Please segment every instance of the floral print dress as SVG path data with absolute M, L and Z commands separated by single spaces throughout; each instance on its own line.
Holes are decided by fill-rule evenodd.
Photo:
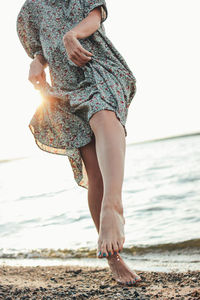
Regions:
M 45 58 L 48 64 L 50 74 L 51 86 L 47 83 L 40 91 L 42 98 L 42 102 L 37 108 L 28 126 L 34 136 L 36 144 L 43 150 L 48 152 L 67 156 L 71 165 L 75 180 L 79 186 L 88 189 L 88 178 L 84 163 L 81 156 L 79 148 L 87 144 L 92 140 L 93 132 L 90 126 L 89 121 L 93 114 L 101 110 L 107 109 L 115 112 L 117 117 L 123 126 L 127 137 L 127 131 L 125 125 L 128 113 L 129 106 L 136 92 L 136 80 L 132 72 L 124 59 L 106 35 L 103 22 L 108 18 L 108 12 L 105 0 L 26 0 L 21 9 L 17 17 L 17 34 L 22 45 L 29 57 L 33 59 L 36 54 L 42 54 Z M 86 17 L 95 7 L 101 7 L 101 24 L 98 30 L 87 38 L 78 40 L 85 49 L 93 53 L 92 59 L 85 66 L 80 67 L 75 64 L 69 59 L 63 43 L 63 37 L 65 33 L 74 27 Z

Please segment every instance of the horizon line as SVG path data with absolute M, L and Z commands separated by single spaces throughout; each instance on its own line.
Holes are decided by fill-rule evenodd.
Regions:
M 158 138 L 150 140 L 146 140 L 138 142 L 135 142 L 127 144 L 127 146 L 130 146 L 138 144 L 150 143 L 155 142 L 163 141 L 172 139 L 181 138 L 195 136 L 200 135 L 200 131 L 196 132 L 194 132 L 183 134 L 171 136 L 169 136 L 162 138 Z

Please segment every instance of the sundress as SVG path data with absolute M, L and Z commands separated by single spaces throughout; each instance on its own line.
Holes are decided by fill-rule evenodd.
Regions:
M 42 99 L 41 103 L 37 108 L 28 125 L 32 133 L 39 148 L 50 153 L 58 154 L 67 156 L 71 165 L 75 181 L 79 186 L 88 189 L 88 178 L 86 169 L 79 148 L 84 146 L 90 143 L 94 134 L 89 123 L 90 118 L 97 112 L 104 109 L 114 111 L 116 116 L 123 126 L 126 138 L 127 134 L 126 123 L 129 106 L 136 92 L 136 79 L 125 60 L 107 36 L 104 27 L 104 22 L 108 16 L 108 10 L 105 0 L 26 0 L 23 5 L 17 17 L 16 29 L 20 41 L 23 47 L 30 58 L 34 59 L 35 55 L 42 54 L 48 63 L 51 84 L 47 83 L 40 90 Z M 63 41 L 63 37 L 65 33 L 74 27 L 85 18 L 96 7 L 101 7 L 101 23 L 99 29 L 88 37 L 83 39 L 78 39 L 82 46 L 93 54 L 92 59 L 82 67 L 77 66 L 68 57 Z

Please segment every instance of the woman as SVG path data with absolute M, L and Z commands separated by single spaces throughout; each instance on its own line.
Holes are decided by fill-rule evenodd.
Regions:
M 36 89 L 40 90 L 43 100 L 30 121 L 29 127 L 34 136 L 36 143 L 42 150 L 67 156 L 71 164 L 75 179 L 78 185 L 88 189 L 88 201 L 90 212 L 99 235 L 98 242 L 97 258 L 106 257 L 115 281 L 125 284 L 134 284 L 141 279 L 136 273 L 129 269 L 119 254 L 123 247 L 124 241 L 124 223 L 122 199 L 122 187 L 124 174 L 125 140 L 127 133 L 125 126 L 129 106 L 136 92 L 136 80 L 124 59 L 116 49 L 106 35 L 103 23 L 108 15 L 105 0 L 26 0 L 17 16 L 17 32 L 20 40 L 29 57 L 33 59 L 30 65 L 29 79 Z M 47 83 L 45 69 L 49 67 L 51 86 Z

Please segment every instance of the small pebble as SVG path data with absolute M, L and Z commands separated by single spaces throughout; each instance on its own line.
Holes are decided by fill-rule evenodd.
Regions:
M 134 291 L 134 296 L 138 297 L 139 296 L 141 295 L 136 291 Z
M 103 289 L 108 288 L 110 286 L 108 285 L 100 285 L 100 288 Z

